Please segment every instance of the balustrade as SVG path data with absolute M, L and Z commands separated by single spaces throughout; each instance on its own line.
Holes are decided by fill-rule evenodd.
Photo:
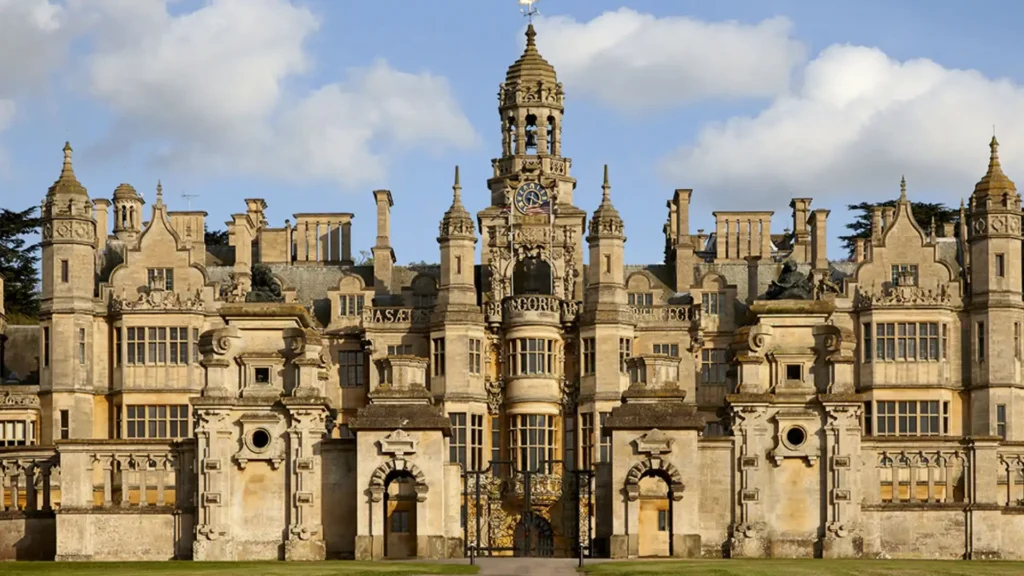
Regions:
M 375 307 L 365 306 L 362 311 L 362 322 L 364 327 L 375 325 L 379 328 L 385 328 L 392 327 L 396 328 L 427 327 L 433 310 L 429 308 L 395 307 Z
M 72 441 L 60 447 L 64 475 L 75 478 L 73 491 L 65 491 L 65 507 L 96 508 L 133 508 L 162 507 L 187 508 L 194 505 L 194 445 L 192 441 L 173 442 L 169 441 L 106 440 L 102 441 Z
M 998 453 L 999 465 L 999 476 L 997 483 L 1001 489 L 997 503 L 1006 506 L 1024 506 L 1024 447 L 1017 447 L 1013 449 L 1002 448 Z
M 938 503 L 969 502 L 968 476 L 965 472 L 968 467 L 967 455 L 959 440 L 944 441 L 937 440 L 904 447 L 887 445 L 875 446 L 865 446 L 865 451 L 874 448 L 874 485 L 865 485 L 868 495 L 867 502 L 896 503 Z
M 59 472 L 57 455 L 52 448 L 19 448 L 13 449 L 0 449 L 0 511 L 18 512 L 50 511 L 60 503 L 54 503 L 55 497 L 59 500 Z
M 631 306 L 630 311 L 637 326 L 654 325 L 659 325 L 671 323 L 700 322 L 701 312 L 700 306 L 692 305 L 661 305 L 659 306 Z

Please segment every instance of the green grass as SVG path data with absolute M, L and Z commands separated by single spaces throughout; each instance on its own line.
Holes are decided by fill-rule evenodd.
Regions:
M 382 574 L 392 576 L 407 576 L 433 574 L 476 574 L 477 567 L 460 564 L 430 564 L 399 561 L 391 562 L 385 561 L 369 562 L 338 561 L 309 563 L 293 562 L 136 562 L 110 563 L 0 562 L 0 576 L 39 576 L 43 575 L 76 576 L 98 576 L 141 575 L 182 576 L 201 575 L 224 576 L 373 576 Z
M 940 561 L 917 560 L 700 560 L 678 561 L 635 561 L 596 563 L 585 567 L 584 572 L 597 575 L 662 576 L 897 576 L 1003 576 L 1024 574 L 1024 562 Z

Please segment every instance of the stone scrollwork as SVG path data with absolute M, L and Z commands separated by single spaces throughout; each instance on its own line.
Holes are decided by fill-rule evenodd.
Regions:
M 381 454 L 390 454 L 398 458 L 416 453 L 417 449 L 418 441 L 403 430 L 397 429 L 390 434 L 379 441 Z
M 26 406 L 30 407 L 35 406 L 39 406 L 40 402 L 37 396 L 32 395 L 14 394 L 8 391 L 9 392 L 4 392 L 3 396 L 0 396 L 0 406 Z
M 934 290 L 915 286 L 889 286 L 877 291 L 873 286 L 870 290 L 859 289 L 854 297 L 854 308 L 861 309 L 913 306 L 930 306 L 947 307 L 953 304 L 953 296 L 947 286 L 940 282 Z
M 133 300 L 129 298 L 114 296 L 110 299 L 109 308 L 112 313 L 116 314 L 139 311 L 151 312 L 168 311 L 178 312 L 191 311 L 203 311 L 206 305 L 200 288 L 190 295 L 183 295 L 177 292 L 168 292 L 161 290 L 153 290 L 140 294 L 138 298 Z

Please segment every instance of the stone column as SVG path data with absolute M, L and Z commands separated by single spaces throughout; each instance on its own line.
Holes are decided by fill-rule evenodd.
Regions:
M 346 221 L 342 223 L 341 232 L 341 259 L 343 264 L 349 265 L 353 265 L 351 239 L 351 221 Z

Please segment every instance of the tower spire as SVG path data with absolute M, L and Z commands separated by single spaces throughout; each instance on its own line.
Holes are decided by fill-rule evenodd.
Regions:
M 453 205 L 461 205 L 461 195 L 460 172 L 459 167 L 457 164 L 455 167 L 455 174 L 453 188 Z
M 602 189 L 602 204 L 610 204 L 611 201 L 610 196 L 610 189 L 611 187 L 609 181 L 609 168 L 607 164 L 604 164 L 604 173 Z

